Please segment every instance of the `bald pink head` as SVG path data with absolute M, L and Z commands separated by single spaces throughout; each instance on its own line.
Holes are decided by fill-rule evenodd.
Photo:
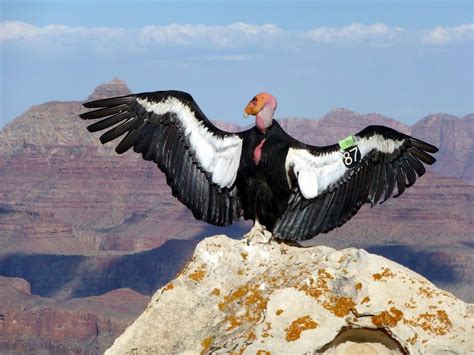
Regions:
M 247 117 L 249 115 L 256 115 L 256 126 L 261 132 L 265 132 L 271 125 L 273 120 L 274 113 L 277 107 L 277 102 L 275 97 L 268 93 L 263 92 L 256 95 L 247 105 L 244 110 L 244 117 Z

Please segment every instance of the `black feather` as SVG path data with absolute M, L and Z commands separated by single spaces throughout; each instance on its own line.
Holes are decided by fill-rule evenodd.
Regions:
M 386 187 L 386 164 L 380 164 L 380 172 L 378 182 L 378 186 L 377 184 L 374 200 L 374 204 L 378 203 Z
M 385 174 L 386 172 L 385 179 L 386 183 L 385 186 L 384 194 L 384 198 L 382 202 L 386 201 L 392 194 L 394 189 L 396 180 L 395 175 L 392 164 L 386 164 L 385 169 Z
M 197 169 L 192 169 L 191 174 L 191 178 L 189 181 L 190 186 L 189 195 L 189 204 L 192 206 L 196 205 L 195 204 L 195 200 L 197 191 L 197 186 L 198 176 L 202 173 Z M 219 212 L 220 210 L 220 206 L 218 198 L 217 200 L 218 204 L 217 208 L 218 207 L 217 211 Z
M 175 125 L 168 125 L 166 133 L 164 136 L 164 141 L 160 143 L 163 147 L 163 152 L 164 154 L 163 159 L 163 163 L 167 170 L 169 175 L 174 175 L 173 168 L 171 163 L 174 151 L 176 147 L 176 143 L 178 139 L 178 133 L 177 129 Z
M 231 207 L 232 199 L 228 198 L 229 197 L 225 197 L 223 198 L 225 205 L 225 207 L 223 212 L 224 214 L 224 225 L 226 226 L 232 223 L 232 218 L 230 214 L 232 206 Z
M 394 165 L 396 173 L 397 189 L 397 194 L 393 197 L 396 198 L 399 196 L 404 192 L 406 184 L 405 183 L 406 181 L 404 173 L 398 161 L 395 161 L 393 165 Z
M 188 158 L 184 147 L 183 140 L 179 139 L 174 148 L 174 151 L 173 158 L 171 162 L 173 176 L 175 177 L 176 184 L 180 184 L 182 180 L 182 171 L 184 164 L 184 163 Z
M 100 136 L 100 140 L 102 144 L 104 144 L 115 139 L 130 130 L 136 127 L 138 122 L 139 123 L 140 123 L 139 118 L 135 117 L 136 118 L 132 118 L 118 126 Z
M 120 97 L 110 98 L 92 101 L 85 103 L 83 103 L 83 106 L 87 108 L 91 108 L 108 107 L 122 105 L 127 105 L 132 104 L 134 100 L 135 102 L 135 97 L 133 96 L 123 96 L 125 97 Z
M 216 212 L 217 212 L 217 189 L 215 185 L 211 185 L 210 193 L 209 198 L 209 215 L 211 216 L 213 225 L 214 224 L 218 224 L 218 216 Z
M 199 176 L 199 187 L 200 193 L 199 197 L 200 209 L 202 211 L 208 212 L 208 201 L 209 187 L 209 183 L 206 178 L 205 174 L 201 173 Z
M 337 221 L 343 200 L 342 199 L 344 195 L 344 191 L 343 187 L 339 187 L 333 191 L 334 197 L 334 199 L 332 203 L 333 204 L 333 208 L 327 212 L 328 216 L 327 215 L 328 221 L 328 228 L 331 229 L 335 228 L 337 225 Z M 316 211 L 316 207 L 312 206 L 309 207 L 315 209 Z
M 138 141 L 134 147 L 134 152 L 139 153 L 141 153 L 143 157 L 152 141 L 156 130 L 150 129 L 151 128 L 149 123 L 147 123 L 145 128 L 143 128 L 144 132 L 144 134 L 142 138 Z
M 423 151 L 429 152 L 430 153 L 434 153 L 438 152 L 439 149 L 435 146 L 420 140 L 412 137 L 410 137 L 410 140 L 414 147 L 415 147 Z
M 226 210 L 226 201 L 224 194 L 220 191 L 218 195 L 219 203 L 219 224 L 217 224 L 222 226 L 226 224 L 226 216 L 225 218 Z
M 181 163 L 181 167 L 179 175 L 177 175 L 177 186 L 179 187 L 180 191 L 183 191 L 185 187 L 188 182 L 188 178 L 191 170 L 192 169 L 196 168 L 193 166 L 192 159 L 188 154 L 186 151 L 183 155 L 184 155 L 183 159 Z M 207 213 L 207 210 L 205 210 L 205 213 Z M 206 183 L 209 184 L 209 182 Z
M 369 203 L 370 201 L 372 207 L 376 204 L 376 200 L 375 199 L 380 176 L 381 166 L 380 164 L 377 164 L 373 166 L 373 171 L 371 177 L 371 181 L 369 182 L 370 186 L 370 188 L 368 191 L 368 195 Z
M 294 224 L 297 223 L 298 219 L 298 213 L 296 210 L 291 212 L 285 220 L 286 221 L 284 229 L 284 233 L 288 235 L 289 240 L 297 240 L 299 235 L 300 235 L 301 231 L 294 228 L 293 227 Z
M 147 132 L 145 128 L 147 124 L 147 122 L 142 122 L 142 123 L 139 127 L 132 131 L 128 133 L 124 139 L 118 144 L 115 150 L 118 154 L 121 154 L 127 151 L 136 144 L 144 137 Z
M 369 198 L 371 186 L 373 172 L 375 166 L 368 161 L 366 161 L 363 167 L 365 178 L 363 184 L 363 190 L 361 194 L 364 203 L 370 203 L 370 199 Z
M 126 112 L 130 111 L 130 110 L 129 106 L 125 105 L 121 105 L 117 106 L 114 106 L 88 112 L 79 115 L 82 119 L 87 120 L 92 119 L 96 119 L 124 112 Z
M 93 124 L 88 126 L 87 128 L 89 132 L 94 132 L 102 130 L 110 127 L 124 120 L 131 118 L 135 116 L 135 114 L 131 112 L 125 111 L 97 122 Z
M 351 181 L 346 185 L 349 191 L 348 196 L 347 194 L 346 202 L 341 212 L 341 213 L 338 224 L 340 225 L 344 224 L 347 220 L 349 220 L 352 214 L 352 210 L 354 202 L 355 196 L 355 187 L 356 181 L 355 179 L 351 179 Z
M 330 230 L 331 228 L 329 227 L 332 221 L 331 220 L 331 210 L 338 207 L 334 207 L 335 194 L 333 193 L 327 195 L 327 199 L 329 199 L 330 200 L 326 202 L 326 206 L 324 206 L 324 217 L 319 228 L 320 231 L 326 232 Z
M 313 204 L 309 204 L 305 211 L 306 211 L 306 216 L 304 220 L 304 222 L 301 228 L 302 228 L 301 234 L 302 233 L 305 235 L 311 234 L 311 230 L 312 230 L 314 225 L 314 221 L 317 215 L 318 210 L 316 206 Z
M 190 205 L 190 192 L 192 181 L 192 176 L 194 169 L 195 171 L 195 167 L 191 162 L 187 164 L 188 170 L 186 173 L 184 183 L 180 185 L 180 196 L 185 200 L 187 205 Z M 212 216 L 212 213 L 208 213 L 209 216 Z
M 407 179 L 407 183 L 406 186 L 407 188 L 412 186 L 416 181 L 416 175 L 413 168 L 410 166 L 405 158 L 405 155 L 400 158 L 400 162 L 402 166 L 404 172 Z
M 187 182 L 187 199 L 188 203 L 190 206 L 194 206 L 194 202 L 193 200 L 195 192 L 196 181 L 198 174 L 199 176 L 199 171 L 196 169 L 191 169 L 190 173 L 189 174 L 189 178 Z
M 412 154 L 417 158 L 426 164 L 431 165 L 435 162 L 436 162 L 436 159 L 430 155 L 421 150 L 414 146 L 410 149 L 410 153 Z
M 426 170 L 422 163 L 410 153 L 410 149 L 409 151 L 405 156 L 409 163 L 411 167 L 413 167 L 419 177 L 423 176 L 426 171 Z
M 310 203 L 307 207 L 297 213 L 298 217 L 298 219 L 297 223 L 294 227 L 295 229 L 304 231 L 308 229 L 307 226 L 311 221 L 311 216 L 314 211 L 312 210 Z
M 347 184 L 346 184 L 344 185 L 343 185 L 338 188 L 338 192 L 339 196 L 337 208 L 333 210 L 330 217 L 332 222 L 331 226 L 329 227 L 335 228 L 339 225 L 339 221 L 344 212 L 344 208 L 347 204 L 347 200 L 349 199 L 350 192 Z
M 354 175 L 353 180 L 354 178 L 353 184 L 354 192 L 353 192 L 350 206 L 349 210 L 351 211 L 350 218 L 352 217 L 356 210 L 354 208 L 358 203 L 360 199 L 360 195 L 362 190 L 363 190 L 364 186 L 362 183 L 362 175 L 358 173 Z

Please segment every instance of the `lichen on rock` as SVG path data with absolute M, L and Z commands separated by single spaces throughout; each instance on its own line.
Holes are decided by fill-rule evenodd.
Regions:
M 472 306 L 439 289 L 421 276 L 387 259 L 353 248 L 338 251 L 324 246 L 301 248 L 289 246 L 284 247 L 276 242 L 265 245 L 251 245 L 222 236 L 204 239 L 198 246 L 191 261 L 171 283 L 157 291 L 145 312 L 115 342 L 107 354 L 140 353 L 188 353 L 192 354 L 225 353 L 257 354 L 304 353 L 349 354 L 364 351 L 375 354 L 417 354 L 438 353 L 463 354 L 473 350 L 470 341 L 474 325 Z

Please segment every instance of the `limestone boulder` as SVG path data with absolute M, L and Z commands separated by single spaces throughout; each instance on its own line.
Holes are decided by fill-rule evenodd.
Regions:
M 219 353 L 262 354 L 316 354 L 466 354 L 474 351 L 473 343 L 474 333 L 473 306 L 438 288 L 423 277 L 400 265 L 382 257 L 354 248 L 337 250 L 323 246 L 301 248 L 275 242 L 265 245 L 251 245 L 222 236 L 204 239 L 197 247 L 192 259 L 176 278 L 156 292 L 145 311 L 115 342 L 105 354 L 172 354 L 176 353 L 195 354 Z

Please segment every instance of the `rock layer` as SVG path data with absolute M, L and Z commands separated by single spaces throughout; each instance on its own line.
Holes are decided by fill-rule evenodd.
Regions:
M 431 354 L 464 354 L 474 350 L 472 342 L 474 307 L 439 289 L 424 278 L 408 269 L 382 257 L 370 254 L 363 250 L 351 248 L 338 251 L 324 246 L 301 248 L 275 243 L 248 246 L 245 242 L 231 240 L 223 235 L 205 239 L 199 244 L 191 261 L 177 278 L 156 292 L 146 310 L 115 342 L 106 354 L 163 353 L 226 353 L 233 352 L 246 354 L 315 353 Z
M 30 294 L 30 285 L 23 279 L 0 277 L 0 342 L 0 353 L 5 354 L 19 353 L 24 354 L 97 354 L 103 352 L 112 342 L 132 321 L 143 310 L 148 298 L 128 289 L 118 289 L 100 296 L 59 301 Z

